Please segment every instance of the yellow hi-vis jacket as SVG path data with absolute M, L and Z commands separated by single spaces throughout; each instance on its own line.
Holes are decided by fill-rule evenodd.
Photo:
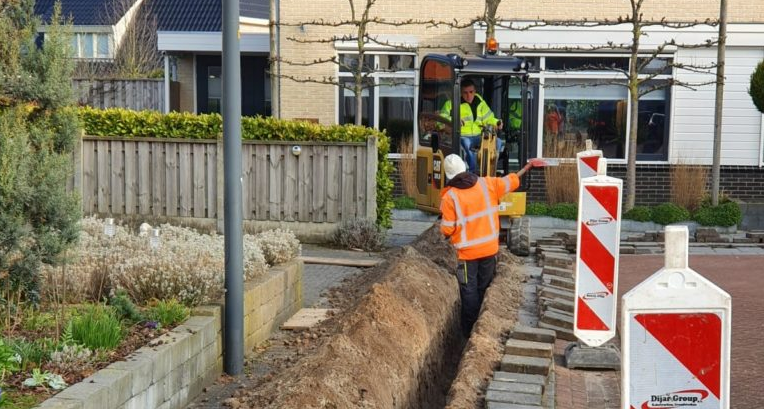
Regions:
M 490 108 L 480 95 L 474 94 L 479 101 L 477 109 L 477 118 L 473 117 L 472 110 L 469 103 L 463 102 L 460 105 L 460 118 L 463 124 L 461 128 L 461 137 L 467 137 L 480 136 L 482 125 L 497 125 L 498 120 L 494 115 Z M 441 109 L 441 116 L 451 121 L 452 102 L 447 100 Z
M 457 250 L 459 260 L 474 260 L 494 255 L 498 252 L 498 241 L 500 228 L 498 212 L 498 204 L 501 197 L 519 187 L 519 178 L 514 172 L 504 177 L 480 177 L 474 185 L 465 189 L 447 187 L 442 194 L 440 209 L 442 216 L 440 229 L 445 236 L 450 237 L 451 242 Z

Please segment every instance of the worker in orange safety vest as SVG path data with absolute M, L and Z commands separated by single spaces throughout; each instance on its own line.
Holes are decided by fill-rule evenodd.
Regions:
M 460 289 L 462 333 L 468 338 L 472 328 L 477 319 L 484 295 L 494 276 L 499 245 L 498 241 L 500 228 L 498 210 L 499 199 L 509 192 L 516 190 L 520 184 L 518 174 L 511 173 L 503 177 L 480 177 L 467 171 L 466 164 L 459 155 L 451 154 L 444 159 L 444 168 L 446 176 L 446 186 L 441 195 L 441 231 L 451 242 L 457 251 L 458 265 L 456 274 Z M 526 166 L 523 172 L 535 166 L 544 166 L 532 160 Z

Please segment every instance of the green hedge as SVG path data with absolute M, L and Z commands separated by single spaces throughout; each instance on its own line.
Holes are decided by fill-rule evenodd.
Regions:
M 643 222 L 647 222 L 652 220 L 652 209 L 647 206 L 636 206 L 623 214 L 623 219 L 627 219 L 632 220 Z
M 535 202 L 526 204 L 526 215 L 535 215 L 544 216 L 548 215 L 549 211 L 549 207 L 546 203 Z
M 698 209 L 693 216 L 693 219 L 702 225 L 707 226 L 725 226 L 725 227 L 738 225 L 742 220 L 742 213 L 738 204 L 730 201 L 716 206 L 703 206 Z
M 301 121 L 280 120 L 274 117 L 242 117 L 242 140 L 285 141 L 364 142 L 371 136 L 377 137 L 378 166 L 376 178 L 377 184 L 377 225 L 387 228 L 392 227 L 391 216 L 393 183 L 390 176 L 395 169 L 387 157 L 390 148 L 389 139 L 384 132 L 360 126 L 350 125 L 333 125 L 327 126 Z M 138 111 L 116 108 L 102 110 L 83 106 L 79 111 L 79 116 L 86 134 L 96 136 L 140 137 L 193 139 L 217 139 L 222 133 L 222 117 L 218 114 L 198 114 L 176 112 L 164 114 L 153 111 Z
M 550 206 L 548 214 L 549 216 L 568 220 L 577 220 L 578 215 L 577 204 L 571 203 L 557 203 Z
M 665 203 L 652 208 L 652 220 L 656 223 L 664 225 L 690 220 L 690 212 L 686 209 L 673 203 Z

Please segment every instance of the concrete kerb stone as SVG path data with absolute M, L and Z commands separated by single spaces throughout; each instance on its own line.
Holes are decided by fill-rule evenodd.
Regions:
M 530 394 L 500 391 L 488 389 L 485 399 L 488 401 L 519 404 L 524 405 L 536 406 L 538 408 L 541 404 L 542 394 Z
M 549 343 L 513 339 L 509 339 L 505 345 L 505 354 L 523 356 L 546 358 L 551 358 L 553 354 L 553 345 Z
M 500 369 L 505 372 L 513 372 L 529 374 L 533 374 L 547 376 L 549 372 L 552 361 L 548 358 L 529 357 L 525 356 L 511 355 L 504 355 L 501 360 Z
M 528 394 L 540 395 L 543 393 L 543 389 L 541 385 L 535 384 L 529 384 L 513 382 L 506 382 L 493 380 L 489 384 L 487 389 L 490 390 L 506 392 L 510 392 Z
M 535 384 L 540 385 L 543 387 L 546 382 L 546 378 L 542 375 L 521 373 L 500 371 L 496 371 L 493 378 L 494 380 L 504 382 L 515 382 L 527 384 Z
M 532 405 L 524 405 L 509 403 L 501 402 L 497 402 L 487 401 L 487 409 L 539 409 L 539 407 L 535 405 L 531 406 Z

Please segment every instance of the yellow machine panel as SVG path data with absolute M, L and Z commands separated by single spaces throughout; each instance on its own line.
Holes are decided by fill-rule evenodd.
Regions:
M 499 203 L 499 216 L 519 217 L 524 216 L 526 209 L 526 192 L 510 192 L 502 197 Z

